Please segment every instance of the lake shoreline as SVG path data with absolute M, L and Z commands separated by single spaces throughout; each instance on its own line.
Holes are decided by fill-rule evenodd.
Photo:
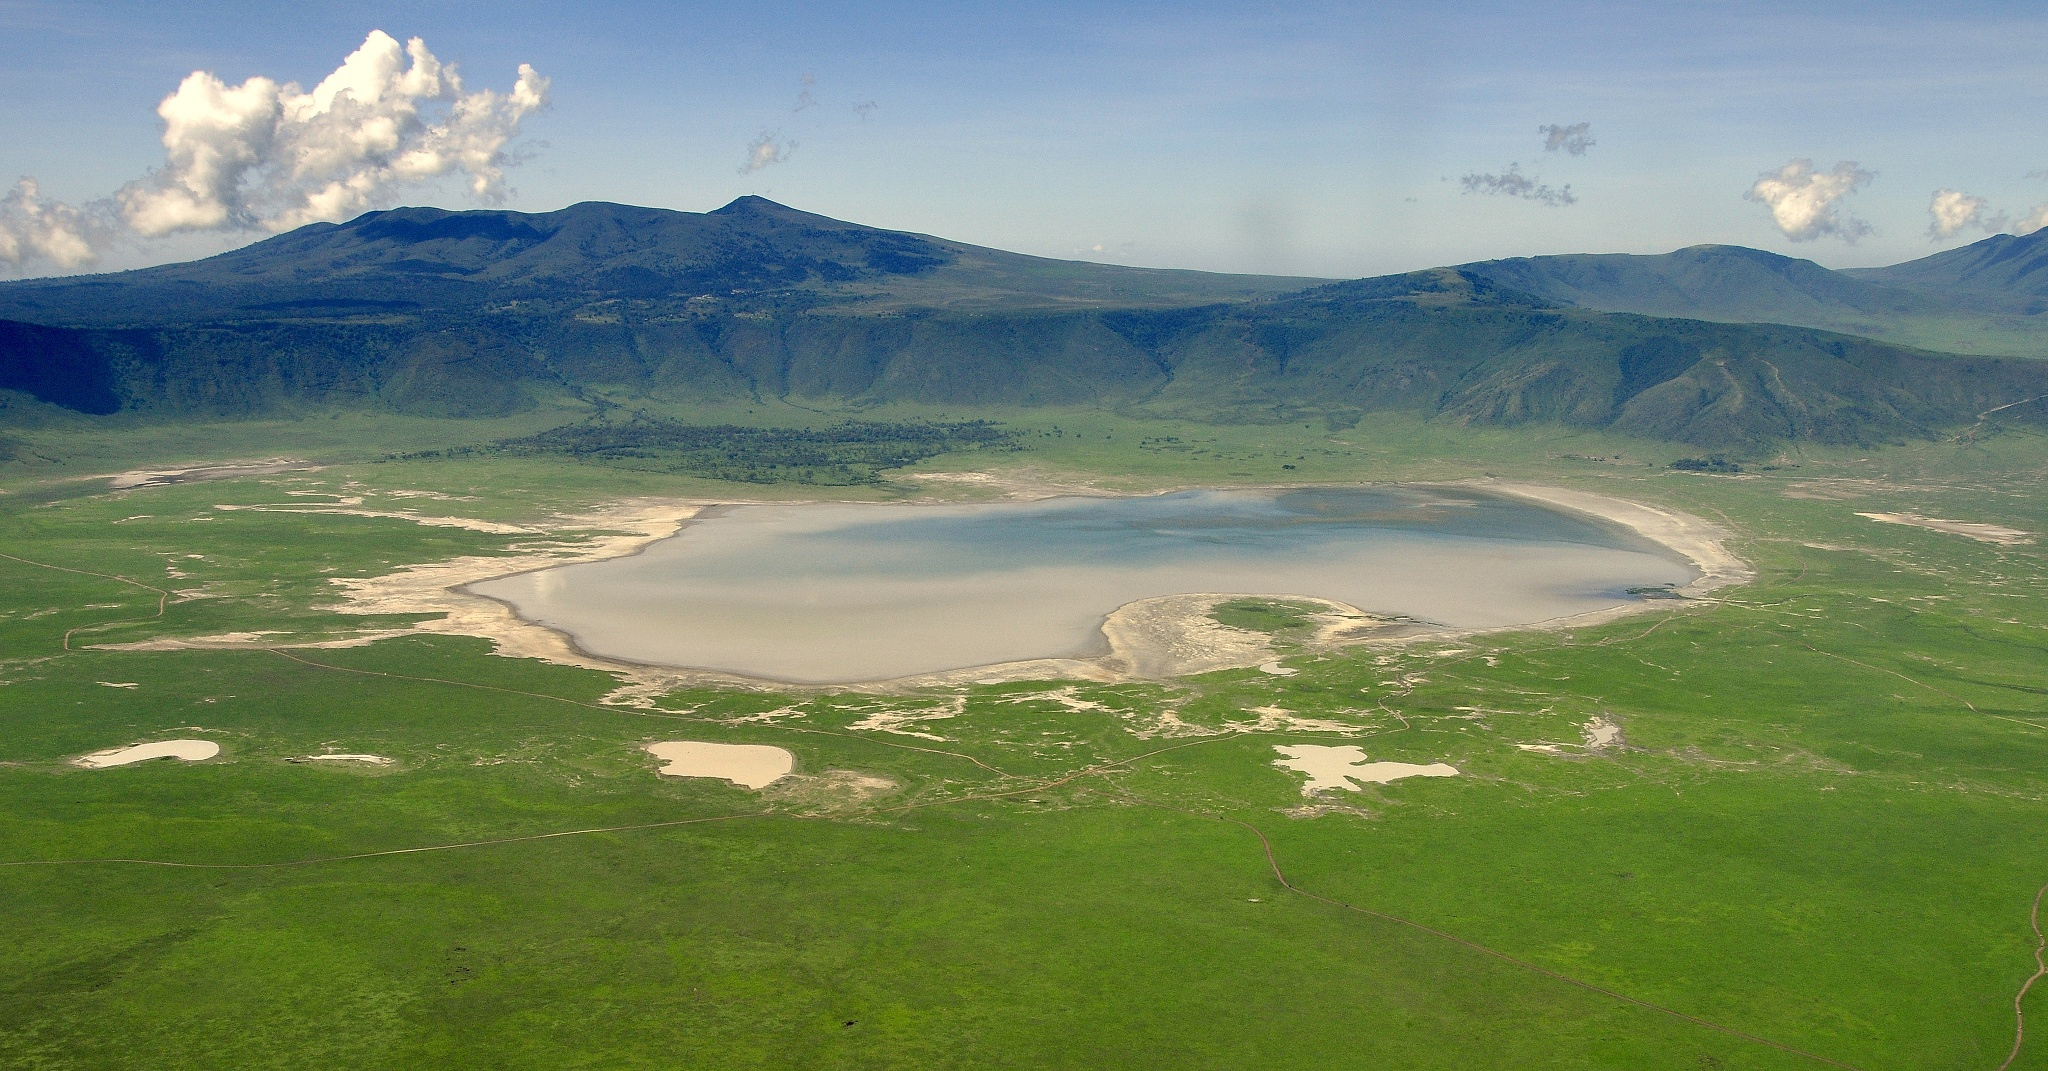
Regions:
M 119 646 L 124 649 L 173 649 L 351 647 L 410 634 L 460 635 L 488 640 L 499 655 L 611 673 L 622 681 L 610 701 L 645 707 L 658 694 L 686 687 L 727 687 L 790 692 L 842 691 L 892 693 L 1026 680 L 1083 680 L 1106 683 L 1159 679 L 1263 665 L 1277 656 L 1262 636 L 1219 626 L 1208 614 L 1218 602 L 1246 596 L 1294 600 L 1323 606 L 1315 640 L 1301 654 L 1369 644 L 1398 644 L 1427 639 L 1448 640 L 1489 633 L 1585 627 L 1684 602 L 1649 599 L 1576 615 L 1497 627 L 1457 629 L 1404 620 L 1326 598 L 1283 592 L 1206 592 L 1145 598 L 1116 607 L 1102 621 L 1098 654 L 1030 659 L 869 680 L 805 682 L 639 661 L 592 652 L 569 633 L 524 618 L 506 601 L 471 590 L 471 586 L 557 567 L 629 558 L 730 506 L 769 504 L 727 499 L 634 499 L 600 510 L 561 517 L 508 556 L 475 556 L 419 565 L 376 577 L 334 579 L 344 598 L 336 610 L 352 615 L 437 615 L 403 628 L 370 630 L 352 637 L 301 644 L 264 642 L 260 635 L 152 641 Z M 1750 579 L 1754 572 L 1724 546 L 1727 531 L 1693 515 L 1605 495 L 1545 485 L 1473 480 L 1373 485 L 1319 485 L 1229 489 L 1295 491 L 1326 487 L 1452 489 L 1517 499 L 1621 528 L 1692 564 L 1701 575 L 1673 592 L 1686 600 Z M 1011 502 L 1063 497 L 1154 497 L 1183 487 L 1132 496 L 1063 486 L 1007 496 Z M 605 532 L 573 545 L 559 540 L 584 532 Z

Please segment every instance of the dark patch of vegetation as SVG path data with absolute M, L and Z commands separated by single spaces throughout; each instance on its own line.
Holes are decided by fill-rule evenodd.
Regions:
M 486 445 L 393 456 L 399 460 L 465 456 L 562 457 L 622 468 L 759 484 L 789 482 L 831 487 L 882 483 L 881 473 L 945 453 L 967 450 L 1015 451 L 1017 434 L 991 421 L 893 423 L 856 421 L 819 429 L 750 427 L 733 425 L 692 425 L 639 413 L 624 421 L 594 420 Z
M 1307 604 L 1261 599 L 1239 599 L 1219 604 L 1211 610 L 1211 617 L 1219 623 L 1232 628 L 1269 633 L 1289 632 L 1311 627 L 1310 617 L 1318 608 Z
M 1742 471 L 1741 465 L 1720 454 L 1715 454 L 1705 458 L 1682 458 L 1670 463 L 1670 468 L 1681 471 L 1726 474 L 1738 473 Z

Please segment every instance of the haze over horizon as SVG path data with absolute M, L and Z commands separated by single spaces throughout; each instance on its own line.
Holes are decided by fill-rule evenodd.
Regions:
M 2048 200 L 2048 150 L 2028 124 L 2048 100 L 2036 57 L 2048 14 L 2012 3 L 1936 15 L 1901 4 L 1831 5 L 1792 14 L 1756 3 L 1675 12 L 1640 4 L 1269 9 L 1246 4 L 1001 7 L 892 4 L 852 11 L 801 3 L 738 11 L 703 5 L 597 4 L 570 14 L 530 4 L 353 4 L 284 13 L 201 2 L 171 12 L 133 3 L 0 4 L 0 61 L 12 107 L 0 119 L 0 177 L 32 179 L 0 202 L 0 276 L 115 270 L 212 254 L 306 222 L 401 205 L 548 211 L 589 199 L 701 212 L 754 193 L 818 214 L 1043 256 L 1218 271 L 1356 277 L 1480 259 L 1584 251 L 1653 253 L 1706 242 L 1747 245 L 1843 267 L 1893 263 L 2039 223 Z

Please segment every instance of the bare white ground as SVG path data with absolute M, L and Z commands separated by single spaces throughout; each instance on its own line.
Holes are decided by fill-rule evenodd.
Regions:
M 1927 517 L 1911 512 L 1887 513 L 1858 511 L 1857 515 L 1877 522 L 1910 526 L 1962 536 L 1978 541 L 2002 545 L 2026 545 L 2035 542 L 2034 536 L 2026 531 L 1999 525 Z
M 1609 722 L 1603 717 L 1594 717 L 1582 728 L 1587 748 L 1596 750 L 1618 745 L 1622 742 L 1622 730 L 1620 726 Z
M 1361 748 L 1355 745 L 1328 746 L 1322 745 L 1276 745 L 1275 749 L 1285 757 L 1274 761 L 1275 766 L 1308 775 L 1303 791 L 1304 796 L 1334 789 L 1357 791 L 1363 784 L 1384 784 L 1410 777 L 1449 777 L 1458 775 L 1460 771 L 1446 763 L 1418 764 L 1384 761 L 1371 763 Z
M 721 778 L 739 786 L 758 790 L 790 774 L 794 767 L 794 757 L 788 750 L 768 745 L 749 745 L 686 741 L 665 741 L 644 745 L 643 749 L 665 762 L 658 772 L 663 776 Z
M 395 761 L 388 757 L 363 753 L 330 753 L 307 756 L 310 761 L 331 762 L 350 762 L 378 766 L 389 766 Z
M 1289 731 L 1353 734 L 1368 731 L 1368 726 L 1322 719 L 1303 718 L 1284 708 L 1268 706 L 1248 708 L 1248 712 L 1258 714 L 1259 721 L 1237 731 L 1262 732 Z
M 532 528 L 472 518 L 422 515 L 410 512 L 369 510 L 353 508 L 338 503 L 334 506 L 289 504 L 275 505 L 243 505 L 215 504 L 215 511 L 233 511 L 330 514 L 402 520 L 429 526 L 452 527 L 497 534 L 537 534 L 536 530 Z
M 212 741 L 195 739 L 180 739 L 145 743 L 95 752 L 73 760 L 74 765 L 90 769 L 102 769 L 121 766 L 157 758 L 173 758 L 189 762 L 197 762 L 213 758 L 220 753 L 220 745 Z
M 1553 743 L 1517 744 L 1519 750 L 1556 755 L 1577 756 L 1623 746 L 1625 742 L 1622 727 L 1609 721 L 1603 717 L 1595 716 L 1581 727 L 1582 744 Z
M 175 483 L 271 474 L 285 471 L 319 468 L 302 460 L 283 458 L 275 458 L 258 461 L 237 462 L 211 466 L 158 470 L 137 470 L 104 476 L 112 489 L 121 490 Z

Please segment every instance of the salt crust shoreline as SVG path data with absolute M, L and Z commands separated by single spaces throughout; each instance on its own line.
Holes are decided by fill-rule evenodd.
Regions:
M 489 639 L 497 654 L 611 673 L 623 679 L 610 701 L 645 706 L 663 692 L 691 686 L 738 686 L 804 692 L 831 690 L 890 694 L 979 683 L 1061 679 L 1108 683 L 1162 679 L 1270 663 L 1276 655 L 1263 635 L 1222 626 L 1208 615 L 1219 602 L 1249 597 L 1277 598 L 1322 607 L 1311 619 L 1318 629 L 1304 653 L 1360 644 L 1458 638 L 1488 631 L 1553 630 L 1588 626 L 1668 605 L 1646 601 L 1564 618 L 1486 630 L 1452 630 L 1378 615 L 1336 601 L 1288 593 L 1192 593 L 1140 600 L 1115 609 L 1101 627 L 1110 652 L 1100 656 L 1038 659 L 875 681 L 825 685 L 791 683 L 727 673 L 629 662 L 586 652 L 570 636 L 522 618 L 502 602 L 467 591 L 469 585 L 536 570 L 631 556 L 670 536 L 714 506 L 748 504 L 731 500 L 633 499 L 599 511 L 560 516 L 508 555 L 467 557 L 409 567 L 380 577 L 333 579 L 344 595 L 337 612 L 364 615 L 433 615 L 407 628 L 374 630 L 339 639 L 304 643 L 267 642 L 259 632 L 105 645 L 100 649 L 145 650 L 353 647 L 416 632 Z M 1520 498 L 1622 527 L 1690 560 L 1703 575 L 1673 593 L 1689 599 L 1753 578 L 1753 570 L 1723 546 L 1727 531 L 1690 514 L 1588 492 L 1541 485 L 1476 480 L 1437 484 Z M 1012 500 L 1108 492 L 1074 487 L 1011 486 L 992 474 L 980 484 L 1009 491 Z

